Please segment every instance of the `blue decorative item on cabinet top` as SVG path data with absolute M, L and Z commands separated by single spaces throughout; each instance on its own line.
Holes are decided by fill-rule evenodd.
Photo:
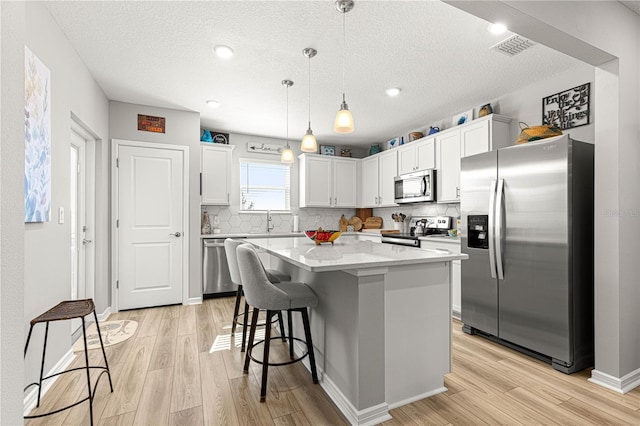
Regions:
M 379 144 L 373 144 L 375 145 L 371 145 L 369 151 L 369 155 L 373 155 L 378 153 L 381 152 L 381 148 Z
M 428 133 L 428 135 L 431 135 L 439 132 L 440 130 L 440 128 L 438 127 L 430 126 Z
M 213 142 L 213 138 L 210 131 L 205 129 L 201 138 L 201 141 L 204 142 Z

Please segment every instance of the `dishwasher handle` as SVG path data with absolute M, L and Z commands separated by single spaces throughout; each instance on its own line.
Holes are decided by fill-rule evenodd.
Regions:
M 216 240 L 204 240 L 203 245 L 204 243 L 204 247 L 208 248 L 213 247 L 224 247 L 224 240 L 223 240 L 219 242 Z

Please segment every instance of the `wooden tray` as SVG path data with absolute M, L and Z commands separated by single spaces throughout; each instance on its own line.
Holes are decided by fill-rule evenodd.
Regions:
M 365 233 L 380 234 L 399 234 L 401 230 L 391 229 L 368 229 L 366 228 L 361 231 Z

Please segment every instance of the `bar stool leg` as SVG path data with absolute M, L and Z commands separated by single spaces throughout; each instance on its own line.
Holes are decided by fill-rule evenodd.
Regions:
M 26 357 L 26 355 L 28 347 L 32 333 L 33 328 L 33 324 L 31 324 L 30 328 L 26 342 L 24 352 L 24 357 Z
M 94 317 L 96 326 L 100 341 L 103 355 L 105 363 L 107 374 L 109 379 L 110 387 L 111 392 L 113 393 L 112 379 L 111 380 L 110 371 L 107 360 L 106 353 L 104 347 L 97 316 L 97 315 L 94 309 Z
M 279 326 L 280 330 L 281 338 L 283 342 L 286 342 L 286 335 L 284 326 L 283 321 L 282 315 L 282 311 L 278 311 L 277 315 L 278 317 Z M 266 326 L 270 326 L 271 324 L 272 323 L 268 322 L 267 321 Z
M 246 335 L 248 326 L 249 304 L 245 302 L 244 313 L 243 326 L 242 339 L 241 348 L 241 352 L 244 352 L 245 350 Z
M 271 310 L 267 310 L 266 320 L 265 325 L 265 334 L 264 345 L 262 369 L 262 380 L 261 387 L 260 402 L 265 402 L 266 396 L 268 373 L 268 369 L 271 334 L 271 319 L 275 313 Z M 281 311 L 277 312 L 281 315 Z
M 39 407 L 41 397 L 41 393 L 43 376 L 43 372 L 44 368 L 45 360 L 46 349 L 48 336 L 49 322 L 47 321 L 46 323 L 43 350 L 40 373 L 38 388 L 37 404 L 36 407 Z
M 238 318 L 239 308 L 242 296 L 243 291 L 242 289 L 242 285 L 238 285 L 238 288 L 236 296 L 234 312 L 233 317 L 232 328 L 231 333 L 232 337 L 235 333 L 236 328 L 238 320 L 236 319 Z
M 91 388 L 90 370 L 89 363 L 87 345 L 86 333 L 85 324 L 85 320 L 82 316 L 82 325 L 84 345 L 86 368 L 87 383 L 89 400 L 90 408 L 90 424 L 93 425 L 93 409 L 92 405 L 93 399 Z
M 293 333 L 292 322 L 292 310 L 287 310 L 288 327 L 289 331 L 289 347 L 290 359 L 294 359 Z
M 308 313 L 307 308 L 301 308 L 302 315 L 304 328 L 305 332 L 305 337 L 308 351 L 312 374 L 313 383 L 317 384 L 319 383 L 317 375 L 315 359 L 312 338 L 310 329 Z
M 250 329 L 248 347 L 245 356 L 245 361 L 243 371 L 243 373 L 248 373 L 248 371 L 253 344 L 255 336 L 256 326 L 258 321 L 259 309 L 254 307 L 252 317 L 251 325 Z M 248 305 L 244 308 L 248 310 Z

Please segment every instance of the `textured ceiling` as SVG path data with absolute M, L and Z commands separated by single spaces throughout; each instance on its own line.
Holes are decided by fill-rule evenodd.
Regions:
M 493 35 L 487 31 L 488 23 L 439 1 L 356 1 L 355 7 L 346 17 L 346 99 L 353 113 L 356 129 L 351 135 L 337 135 L 332 131 L 333 121 L 341 100 L 342 84 L 342 15 L 334 9 L 333 1 L 155 2 L 50 2 L 44 3 L 109 99 L 154 106 L 200 111 L 202 126 L 214 129 L 283 138 L 286 133 L 286 91 L 280 82 L 288 78 L 296 83 L 289 90 L 289 135 L 292 140 L 300 139 L 306 131 L 308 116 L 308 60 L 301 52 L 306 46 L 318 49 L 318 55 L 311 60 L 311 124 L 319 142 L 352 145 L 383 141 L 497 98 L 518 88 L 576 66 L 576 60 L 538 44 L 511 58 L 488 48 L 513 34 Z M 235 49 L 235 56 L 227 61 L 216 57 L 211 49 L 216 44 L 227 44 Z M 390 98 L 384 93 L 388 86 L 402 87 L 399 97 Z M 207 98 L 222 102 L 221 108 L 212 109 L 204 105 Z

